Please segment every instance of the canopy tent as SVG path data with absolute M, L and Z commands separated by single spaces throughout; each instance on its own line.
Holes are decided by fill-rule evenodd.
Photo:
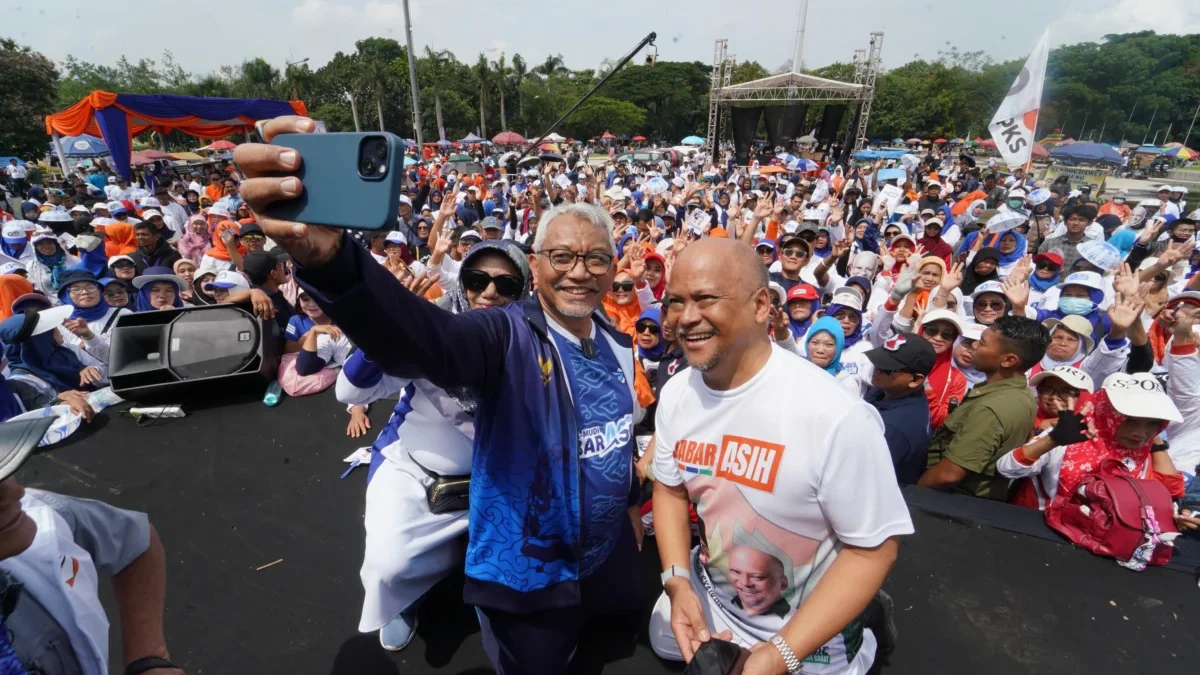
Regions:
M 485 141 L 483 138 L 472 133 L 469 133 L 467 136 L 457 141 L 462 144 L 477 144 L 481 143 Z
M 944 144 L 948 142 L 947 139 L 943 138 L 938 138 L 933 141 L 933 143 L 938 144 Z
M 236 148 L 236 144 L 226 140 L 218 140 L 197 149 L 200 151 L 209 151 L 232 150 Z
M 172 159 L 170 154 L 153 149 L 134 151 L 131 156 L 131 165 L 140 165 L 149 164 L 161 159 L 167 160 Z
M 551 133 L 544 137 L 543 141 L 557 142 L 561 142 L 567 139 L 564 137 L 556 133 Z
M 689 145 L 700 146 L 704 144 L 704 139 L 698 136 L 692 135 L 682 139 L 681 144 L 685 145 Z
M 75 158 L 94 157 L 109 154 L 109 149 L 105 141 L 96 136 L 87 134 L 71 135 L 61 139 L 62 149 L 66 156 Z
M 637 135 L 639 136 L 635 136 L 630 139 L 634 142 L 645 142 L 647 139 L 643 136 Z
M 176 153 L 170 153 L 171 159 L 182 161 L 204 161 L 204 157 L 194 152 L 178 152 Z
M 102 137 L 112 156 L 115 169 L 129 179 L 132 138 L 148 130 L 164 133 L 177 130 L 199 138 L 218 139 L 247 130 L 260 120 L 291 114 L 307 115 L 307 109 L 303 101 L 280 101 L 264 99 L 236 99 L 165 95 L 123 94 L 97 90 L 65 110 L 46 117 L 46 130 L 58 143 L 61 136 L 73 136 L 85 133 Z M 60 161 L 66 160 L 60 153 Z
M 616 137 L 606 130 L 600 137 L 603 140 L 615 140 Z
M 1108 145 L 1100 143 L 1082 142 L 1075 142 L 1068 145 L 1062 145 L 1050 151 L 1050 156 L 1054 159 L 1069 163 L 1084 162 L 1118 165 L 1122 163 L 1123 158 L 1115 149 Z

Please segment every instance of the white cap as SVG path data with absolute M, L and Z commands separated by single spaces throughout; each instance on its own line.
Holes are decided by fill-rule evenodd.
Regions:
M 39 335 L 50 331 L 62 324 L 64 320 L 68 318 L 74 310 L 73 305 L 65 304 L 60 306 L 40 310 L 37 314 L 37 322 L 31 335 Z
M 161 208 L 162 205 L 158 199 L 150 195 L 150 197 L 146 197 L 140 200 L 139 205 L 145 207 Z
M 673 238 L 667 237 L 660 241 L 655 248 L 656 252 L 663 256 L 673 248 L 674 244 Z
M 27 268 L 19 262 L 8 262 L 0 265 L 0 276 L 11 274 L 13 274 L 19 271 L 27 271 Z
M 898 235 L 892 239 L 892 246 L 896 245 L 896 242 L 903 239 L 908 241 L 913 249 L 915 249 L 917 245 L 916 240 L 910 235 L 906 234 L 902 233 Z
M 1027 195 L 1024 189 L 1020 188 L 1014 188 L 1008 192 L 1008 197 L 1012 198 L 1017 197 L 1025 198 Z
M 955 312 L 944 308 L 938 308 L 928 311 L 923 317 L 921 323 L 922 326 L 929 324 L 936 321 L 946 321 L 952 323 L 958 330 L 960 334 L 963 334 L 965 329 L 962 318 Z
M 209 207 L 209 214 L 229 218 L 231 215 L 226 204 L 222 202 L 218 202 Z
M 777 295 L 780 301 L 782 305 L 786 299 L 787 293 L 779 283 L 772 281 L 770 281 L 768 285 L 769 290 Z
M 1161 207 L 1162 203 L 1161 201 L 1155 198 L 1142 199 L 1144 200 L 1139 201 L 1137 205 L 1143 207 Z
M 972 340 L 979 340 L 986 327 L 977 323 L 971 322 L 964 325 L 962 336 L 964 338 Z
M 1159 186 L 1156 190 L 1156 192 L 1165 191 L 1169 192 L 1175 190 L 1172 186 L 1164 184 Z
M 1056 377 L 1074 388 L 1087 391 L 1089 393 L 1094 393 L 1094 381 L 1086 372 L 1072 366 L 1062 365 L 1049 370 L 1043 370 L 1030 378 L 1029 385 L 1035 388 L 1043 381 L 1051 377 Z
M 1156 377 L 1148 373 L 1127 374 L 1123 373 L 1114 373 L 1105 378 L 1102 386 L 1114 408 L 1120 413 L 1129 417 L 1148 418 L 1178 423 L 1183 421 L 1181 414 Z
M 407 245 L 407 241 L 402 232 L 396 231 L 390 231 L 385 238 L 385 242 L 397 244 Z
M 990 280 L 979 284 L 971 295 L 972 300 L 976 299 L 979 295 L 986 293 L 996 293 L 1004 296 L 1004 288 L 1003 283 L 997 280 Z
M 831 304 L 841 305 L 855 310 L 861 312 L 863 304 L 863 299 L 861 294 L 857 289 L 844 286 L 836 289 L 833 294 Z
M 114 184 L 114 186 L 117 182 L 117 177 L 115 176 L 110 176 L 106 179 L 108 184 Z
M 1172 192 L 1176 192 L 1184 194 L 1188 194 L 1188 188 L 1184 186 L 1176 186 L 1172 188 Z
M 92 212 L 97 212 L 95 211 L 103 210 L 107 211 L 109 208 L 109 204 L 102 202 L 96 202 L 92 207 Z
M 412 206 L 412 202 L 407 196 L 401 195 L 399 199 L 399 203 L 407 205 L 411 208 Z
M 14 222 L 9 222 L 4 224 L 3 228 L 0 231 L 0 236 L 7 238 L 11 238 L 15 239 L 19 238 L 23 240 L 26 238 L 26 233 L 24 228 L 20 223 Z
M 46 229 L 37 229 L 33 234 L 30 240 L 32 244 L 36 244 L 41 241 L 46 240 L 58 241 L 56 236 L 53 231 Z
M 159 211 L 154 209 L 147 209 L 142 212 L 142 217 L 144 220 L 148 220 L 152 217 L 156 216 L 161 218 L 163 214 Z
M 214 287 L 232 290 L 249 290 L 250 287 L 248 282 L 242 274 L 234 270 L 227 270 L 217 273 L 216 278 L 210 283 Z
M 1097 272 L 1086 271 L 1070 273 L 1057 287 L 1064 288 L 1069 285 L 1079 285 L 1096 290 L 1103 291 L 1104 289 L 1101 276 Z
M 72 207 L 69 211 L 69 213 L 86 213 L 84 214 L 90 213 L 89 209 L 81 204 Z
M 40 222 L 71 222 L 73 219 L 66 210 L 51 209 L 53 210 L 44 211 L 39 215 L 38 220 Z
M 123 261 L 127 262 L 131 264 L 136 264 L 130 256 L 126 255 L 117 255 L 109 258 L 106 265 L 110 268 L 114 266 L 118 262 Z

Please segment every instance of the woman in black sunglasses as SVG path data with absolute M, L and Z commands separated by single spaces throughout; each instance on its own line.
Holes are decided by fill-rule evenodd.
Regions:
M 435 510 L 429 503 L 426 487 L 435 476 L 457 481 L 471 473 L 475 403 L 473 392 L 463 389 L 443 389 L 424 379 L 408 380 L 385 374 L 359 352 L 354 352 L 339 376 L 337 390 L 339 401 L 359 408 L 403 391 L 401 402 L 387 427 L 375 445 L 365 508 L 366 541 L 364 562 L 360 575 L 366 592 L 359 627 L 363 632 L 378 630 L 382 646 L 389 651 L 402 650 L 415 633 L 417 608 L 424 594 L 462 560 L 461 541 L 466 534 L 468 510 L 441 505 Z M 456 313 L 491 307 L 502 307 L 527 296 L 531 276 L 525 255 L 512 241 L 494 240 L 477 243 L 464 256 L 457 281 L 436 303 Z

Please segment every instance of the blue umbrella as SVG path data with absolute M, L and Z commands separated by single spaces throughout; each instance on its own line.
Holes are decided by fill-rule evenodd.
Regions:
M 896 138 L 892 139 L 892 143 L 901 144 L 905 143 L 905 139 L 897 137 L 899 138 Z
M 413 140 L 409 139 L 402 139 L 402 143 L 404 147 L 415 147 L 417 143 Z
M 703 138 L 693 135 L 682 139 L 681 144 L 686 145 L 703 145 L 705 141 Z
M 25 162 L 19 158 L 14 156 L 0 156 L 0 167 L 9 166 L 11 160 L 16 159 L 18 166 L 26 166 Z
M 407 167 L 412 165 L 417 164 L 417 160 L 413 158 L 406 155 L 403 161 L 403 165 Z
M 442 139 L 438 141 L 437 142 L 438 145 L 443 147 L 452 145 L 453 143 L 454 142 L 444 139 Z
M 1090 162 L 1120 165 L 1123 159 L 1119 152 L 1110 146 L 1102 143 L 1082 142 L 1078 142 L 1059 146 L 1050 151 L 1050 155 L 1053 159 L 1071 163 L 1080 162 Z
M 91 157 L 109 154 L 109 150 L 103 139 L 94 136 L 83 134 L 85 135 L 62 137 L 61 142 L 64 153 L 67 157 Z

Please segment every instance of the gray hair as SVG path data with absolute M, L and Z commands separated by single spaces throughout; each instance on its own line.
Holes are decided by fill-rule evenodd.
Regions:
M 563 216 L 569 216 L 588 223 L 605 233 L 612 255 L 617 255 L 616 246 L 614 238 L 614 224 L 611 215 L 601 207 L 587 203 L 563 203 L 542 214 L 533 244 L 534 251 L 541 251 L 546 237 L 554 221 Z

